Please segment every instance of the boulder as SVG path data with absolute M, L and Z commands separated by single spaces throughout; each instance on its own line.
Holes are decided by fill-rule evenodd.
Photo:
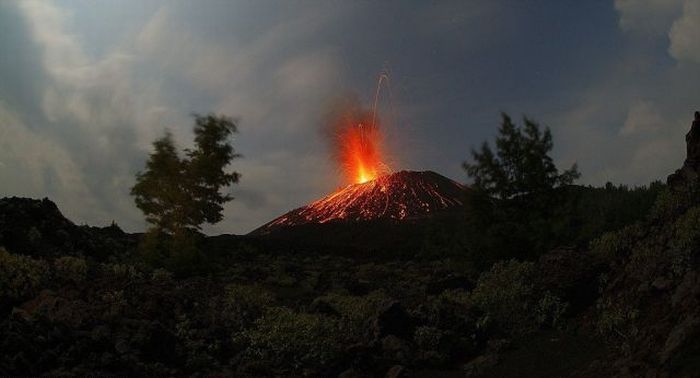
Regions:
M 684 190 L 691 186 L 698 183 L 700 176 L 700 112 L 696 111 L 695 116 L 690 129 L 686 136 L 687 153 L 683 166 L 667 178 L 667 184 L 673 189 L 677 191 Z

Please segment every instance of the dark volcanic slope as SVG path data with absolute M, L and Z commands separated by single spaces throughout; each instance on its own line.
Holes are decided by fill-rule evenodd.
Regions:
M 462 207 L 465 193 L 465 187 L 432 171 L 417 172 L 413 171 L 402 171 L 375 179 L 366 183 L 350 185 L 328 196 L 303 207 L 291 211 L 253 231 L 250 235 L 264 235 L 279 229 L 286 229 L 303 225 L 347 222 L 352 223 L 375 220 L 393 220 L 397 221 L 427 218 L 434 214 Z

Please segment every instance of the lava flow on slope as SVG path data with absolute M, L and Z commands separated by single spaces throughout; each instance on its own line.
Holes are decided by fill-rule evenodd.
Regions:
M 352 184 L 308 205 L 293 210 L 254 230 L 250 235 L 265 235 L 280 229 L 287 229 L 302 225 L 334 223 L 354 223 L 375 220 L 387 220 L 399 222 L 431 217 L 436 214 L 463 207 L 466 187 L 432 171 L 401 171 L 396 173 L 385 175 L 364 183 Z

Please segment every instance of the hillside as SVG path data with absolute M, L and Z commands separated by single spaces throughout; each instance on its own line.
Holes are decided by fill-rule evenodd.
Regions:
M 351 224 L 372 221 L 383 221 L 406 222 L 424 219 L 446 213 L 463 211 L 467 191 L 465 187 L 432 171 L 417 172 L 413 171 L 402 171 L 383 176 L 365 183 L 350 185 L 310 204 L 291 211 L 254 230 L 250 235 L 266 235 L 282 229 L 288 229 L 305 225 L 316 224 L 341 223 Z
M 579 219 L 590 218 L 607 208 L 616 214 L 605 215 L 579 231 L 586 236 L 600 231 L 599 219 L 609 219 L 606 227 L 623 226 L 621 230 L 596 237 L 591 247 L 559 248 L 545 252 L 532 261 L 505 260 L 479 272 L 466 257 L 446 251 L 463 248 L 441 239 L 431 248 L 443 255 L 388 255 L 379 260 L 380 251 L 393 245 L 376 244 L 361 258 L 344 257 L 333 248 L 309 247 L 303 238 L 322 227 L 327 238 L 336 239 L 349 225 L 343 221 L 292 226 L 298 245 L 273 237 L 281 231 L 258 237 L 216 236 L 200 240 L 210 263 L 194 273 L 179 276 L 141 263 L 135 242 L 141 236 L 124 234 L 115 226 L 100 228 L 77 226 L 65 218 L 51 201 L 14 198 L 0 199 L 0 274 L 0 347 L 7 351 L 0 360 L 0 373 L 66 375 L 103 374 L 144 375 L 190 375 L 198 373 L 251 376 L 290 375 L 359 377 L 372 376 L 460 376 L 509 377 L 524 376 L 577 377 L 658 375 L 663 376 L 693 376 L 697 370 L 699 299 L 700 201 L 692 183 L 684 182 L 663 190 L 653 209 L 640 218 L 635 211 L 624 218 L 614 209 L 633 205 L 642 210 L 659 189 L 569 188 L 562 193 L 576 194 L 578 207 L 586 210 Z M 352 218 L 350 229 L 388 233 L 404 224 L 389 216 L 386 220 Z M 413 242 L 429 243 L 420 232 L 442 223 L 426 223 L 425 213 L 406 222 L 403 237 L 419 234 Z M 455 200 L 446 211 L 464 208 Z M 364 238 L 365 247 L 375 239 Z

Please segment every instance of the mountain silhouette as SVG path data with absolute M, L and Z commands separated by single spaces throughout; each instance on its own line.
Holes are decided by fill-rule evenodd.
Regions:
M 462 210 L 467 189 L 462 185 L 432 171 L 399 171 L 362 184 L 352 184 L 310 204 L 293 210 L 254 230 L 250 235 L 265 235 L 306 225 L 337 224 L 352 224 L 375 221 L 383 221 L 393 223 L 412 222 Z

